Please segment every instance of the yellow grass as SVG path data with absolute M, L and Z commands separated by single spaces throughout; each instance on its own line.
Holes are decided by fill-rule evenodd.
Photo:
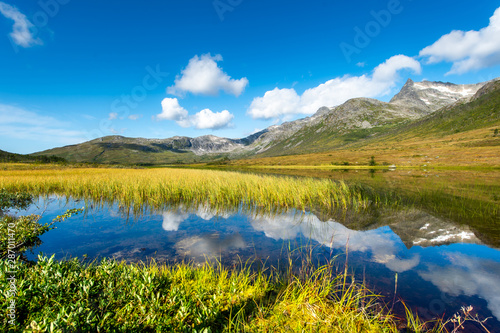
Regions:
M 399 167 L 440 166 L 500 167 L 500 144 L 500 137 L 492 138 L 491 133 L 495 127 L 486 128 L 448 135 L 441 138 L 416 137 L 408 138 L 398 138 L 400 140 L 375 142 L 361 147 L 352 147 L 336 149 L 331 151 L 297 155 L 269 157 L 257 157 L 232 161 L 230 165 L 241 166 L 268 166 L 272 165 L 285 166 L 298 165 L 321 166 L 348 162 L 350 166 L 367 165 L 372 155 L 380 166 L 384 163 L 388 165 L 395 164 Z M 483 142 L 495 140 L 496 144 L 491 143 L 487 145 Z
M 74 169 L 16 170 L 8 170 L 0 171 L 0 188 L 15 191 L 26 191 L 36 195 L 47 194 L 59 194 L 91 200 L 98 203 L 109 203 L 116 202 L 126 207 L 133 207 L 136 212 L 145 207 L 161 209 L 173 203 L 181 202 L 194 205 L 207 204 L 216 207 L 256 207 L 272 210 L 283 208 L 294 208 L 303 210 L 312 206 L 327 211 L 339 209 L 368 207 L 370 201 L 363 196 L 359 188 L 350 187 L 343 182 L 335 182 L 324 179 L 303 178 L 297 179 L 264 175 L 255 175 L 209 170 L 174 169 L 116 169 L 72 168 Z

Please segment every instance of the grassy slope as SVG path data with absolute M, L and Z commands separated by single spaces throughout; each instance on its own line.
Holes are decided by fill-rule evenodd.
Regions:
M 355 142 L 378 135 L 409 121 L 405 118 L 396 117 L 390 112 L 396 110 L 393 106 L 385 103 L 381 105 L 367 101 L 360 102 L 360 104 L 355 114 L 348 118 L 344 119 L 334 119 L 340 115 L 332 113 L 325 121 L 313 126 L 308 126 L 300 130 L 291 137 L 279 143 L 273 147 L 258 156 L 274 156 L 286 154 L 300 154 L 305 151 L 312 152 L 319 152 L 341 148 Z M 356 121 L 360 122 L 367 121 L 375 126 L 371 128 L 357 128 L 351 124 Z M 351 112 L 348 110 L 341 110 L 337 112 Z
M 443 108 L 428 116 L 397 129 L 380 138 L 372 141 L 378 142 L 385 141 L 390 141 L 394 142 L 401 141 L 413 140 L 421 138 L 427 138 L 431 139 L 442 138 L 458 133 L 471 132 L 500 125 L 500 81 L 496 81 L 489 89 L 488 93 L 471 102 Z M 482 138 L 478 137 L 472 144 L 468 143 L 462 145 L 464 146 L 500 146 L 499 136 L 494 138 L 492 130 L 490 134 Z
M 56 162 L 64 162 L 64 160 L 59 157 L 51 156 L 39 156 L 25 155 L 13 153 L 5 152 L 7 151 L 0 150 L 0 162 L 20 162 L 24 163 L 37 162 L 47 163 Z
M 112 137 L 104 137 L 101 141 L 95 140 L 76 145 L 67 146 L 36 153 L 36 155 L 44 155 L 51 154 L 62 157 L 72 162 L 81 162 L 102 163 L 107 164 L 111 163 L 116 164 L 149 164 L 172 163 L 190 163 L 203 161 L 203 158 L 195 155 L 195 153 L 178 150 L 174 148 L 168 149 L 149 143 L 138 144 L 133 138 L 122 138 L 120 142 L 115 142 Z
M 377 162 L 409 166 L 428 165 L 479 165 L 500 166 L 500 135 L 494 136 L 494 130 L 500 127 L 500 82 L 496 81 L 491 88 L 489 92 L 472 102 L 443 109 L 419 120 L 404 124 L 389 130 L 383 134 L 374 136 L 367 132 L 365 138 L 361 138 L 361 133 L 354 132 L 340 137 L 337 141 L 359 134 L 360 138 L 355 142 L 333 149 L 327 149 L 336 143 L 335 139 L 329 144 L 324 143 L 330 138 L 326 137 L 314 141 L 317 146 L 324 146 L 327 152 L 270 157 L 263 155 L 258 155 L 253 158 L 233 162 L 234 165 L 315 165 L 338 164 L 348 162 L 352 165 L 366 165 L 371 156 L 375 156 Z

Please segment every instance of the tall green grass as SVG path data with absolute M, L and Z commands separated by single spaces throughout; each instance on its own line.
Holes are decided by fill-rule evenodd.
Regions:
M 344 333 L 359 332 L 402 332 L 397 328 L 402 325 L 407 327 L 406 332 L 434 332 L 438 333 L 457 332 L 465 322 L 478 322 L 487 333 L 484 323 L 471 313 L 471 307 L 445 321 L 439 318 L 432 322 L 423 322 L 408 309 L 406 320 L 397 320 L 383 304 L 383 300 L 358 283 L 346 272 L 338 275 L 329 263 L 303 275 L 290 273 L 280 274 L 274 270 L 251 270 L 248 265 L 230 270 L 217 263 L 198 266 L 185 263 L 169 265 L 154 262 L 133 264 L 106 259 L 96 262 L 86 263 L 75 258 L 67 261 L 57 261 L 52 257 L 39 256 L 37 264 L 17 263 L 17 295 L 4 297 L 0 301 L 0 311 L 7 313 L 11 299 L 15 299 L 16 309 L 15 324 L 9 323 L 7 315 L 3 317 L 0 326 L 1 331 L 50 332 L 340 332 Z M 0 289 L 8 290 L 9 282 L 4 275 L 10 269 L 3 259 L 0 263 Z
M 392 316 L 384 314 L 377 306 L 378 297 L 341 275 L 335 275 L 329 266 L 321 267 L 306 279 L 291 275 L 266 274 L 262 271 L 256 272 L 244 267 L 236 270 L 229 270 L 219 265 L 206 264 L 199 267 L 187 264 L 169 266 L 152 262 L 148 264 L 130 264 L 105 259 L 100 262 L 86 264 L 76 259 L 59 262 L 51 258 L 39 257 L 36 265 L 19 264 L 16 304 L 16 329 L 37 332 L 53 331 L 132 332 L 269 332 L 302 331 L 325 332 L 397 332 Z M 0 310 L 6 313 L 9 299 L 1 299 Z M 2 277 L 0 281 L 0 288 L 7 291 L 8 281 Z M 1 327 L 6 332 L 10 325 L 4 318 Z M 1 275 L 8 269 L 4 262 L 0 262 Z

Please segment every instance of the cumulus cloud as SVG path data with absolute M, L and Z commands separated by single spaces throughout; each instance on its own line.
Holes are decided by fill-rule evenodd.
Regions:
M 263 97 L 254 98 L 248 111 L 248 113 L 254 118 L 262 118 L 264 119 L 277 118 L 283 115 L 298 113 L 300 112 L 298 107 L 300 103 L 300 98 L 294 89 L 282 89 L 277 88 L 266 92 Z
M 193 115 L 189 115 L 188 111 L 181 106 L 180 105 L 177 98 L 165 98 L 162 102 L 162 113 L 156 116 L 156 120 L 171 120 L 176 121 L 177 124 L 182 127 L 194 127 L 198 129 L 211 129 L 215 130 L 228 127 L 235 116 L 226 110 L 219 112 L 214 112 L 209 109 L 205 109 Z
M 161 101 L 162 109 L 162 113 L 155 117 L 159 120 L 167 120 L 182 121 L 188 117 L 188 111 L 182 107 L 180 105 L 177 98 L 166 98 Z
M 221 90 L 231 95 L 239 96 L 248 84 L 248 78 L 233 79 L 229 76 L 218 66 L 217 62 L 223 60 L 221 55 L 216 55 L 212 57 L 210 54 L 205 54 L 200 57 L 196 55 L 189 62 L 187 67 L 181 71 L 181 74 L 176 77 L 174 85 L 167 88 L 167 92 L 172 95 L 181 96 L 188 92 L 195 94 L 206 95 L 217 95 Z
M 421 74 L 421 65 L 417 60 L 403 55 L 396 55 L 387 60 L 383 63 L 376 67 L 371 75 L 353 76 L 348 75 L 332 79 L 316 87 L 308 89 L 300 96 L 294 89 L 283 89 L 275 88 L 274 90 L 266 92 L 263 97 L 258 97 L 253 100 L 247 112 L 252 118 L 268 119 L 281 117 L 296 114 L 313 114 L 321 107 L 325 106 L 332 107 L 343 103 L 349 99 L 357 97 L 375 97 L 387 95 L 395 85 L 399 78 L 398 71 L 405 69 L 411 70 L 418 74 Z
M 10 36 L 15 44 L 25 48 L 33 46 L 39 44 L 43 44 L 39 38 L 35 38 L 32 32 L 34 26 L 23 13 L 22 13 L 15 7 L 0 1 L 0 13 L 5 17 L 14 21 L 13 30 L 10 34 Z
M 228 126 L 234 117 L 229 111 L 225 110 L 218 112 L 213 112 L 208 109 L 204 109 L 193 116 L 189 119 L 191 123 L 195 128 L 200 129 L 220 129 Z
M 433 44 L 421 50 L 419 55 L 428 58 L 428 63 L 438 63 L 444 61 L 453 63 L 452 68 L 447 74 L 462 74 L 471 71 L 489 67 L 500 64 L 500 8 L 498 8 L 490 19 L 488 26 L 478 31 L 466 31 L 455 30 L 443 36 Z

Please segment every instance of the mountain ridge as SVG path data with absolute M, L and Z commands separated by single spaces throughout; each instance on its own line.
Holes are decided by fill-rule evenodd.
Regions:
M 444 108 L 471 101 L 477 92 L 491 81 L 467 85 L 458 85 L 451 83 L 424 81 L 416 83 L 409 78 L 400 91 L 388 102 L 384 102 L 369 98 L 353 98 L 336 107 L 323 107 L 311 116 L 272 126 L 243 138 L 232 139 L 208 135 L 193 138 L 182 136 L 160 139 L 130 138 L 122 136 L 107 136 L 79 144 L 46 150 L 32 155 L 56 155 L 71 161 L 82 162 L 138 164 L 186 163 L 205 162 L 228 157 L 234 159 L 256 156 L 274 156 L 286 154 L 299 154 L 304 151 L 312 151 L 338 148 L 360 140 L 376 136 L 402 124 L 417 120 Z

